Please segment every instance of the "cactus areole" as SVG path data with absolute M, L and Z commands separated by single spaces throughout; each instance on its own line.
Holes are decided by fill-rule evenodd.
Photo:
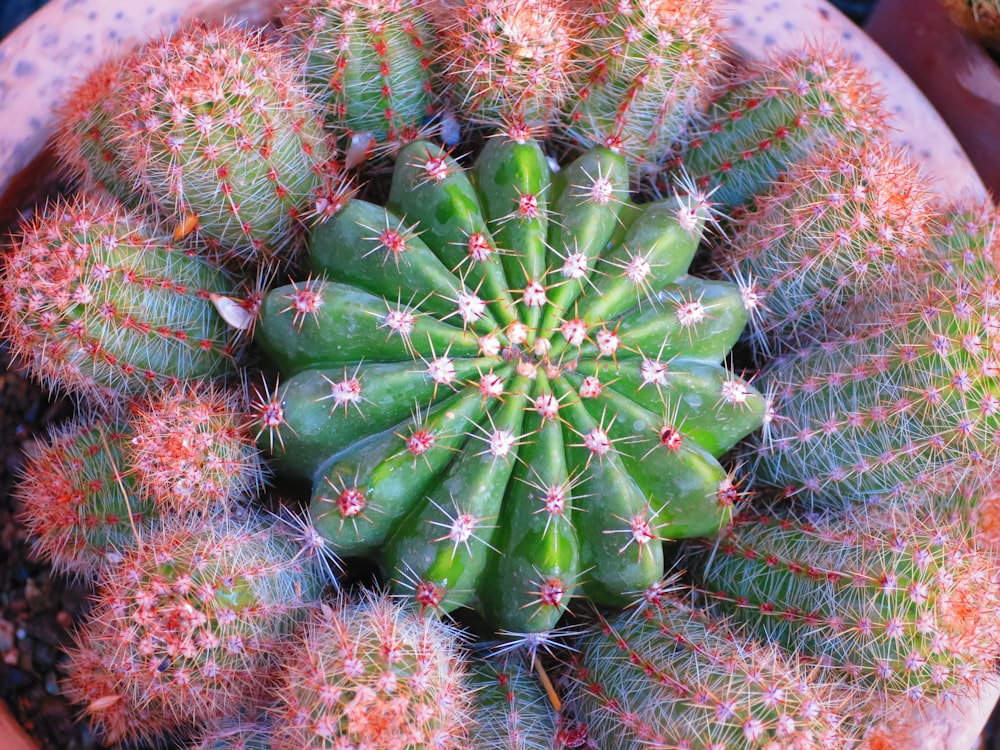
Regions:
M 473 605 L 501 630 L 526 634 L 552 629 L 572 597 L 583 595 L 603 604 L 619 605 L 663 575 L 662 541 L 714 533 L 726 522 L 739 492 L 718 458 L 763 421 L 764 400 L 747 382 L 720 365 L 748 321 L 737 286 L 686 276 L 708 217 L 707 203 L 695 198 L 672 198 L 640 205 L 630 202 L 628 169 L 622 155 L 597 146 L 554 173 L 538 141 L 508 133 L 489 139 L 472 167 L 465 169 L 437 146 L 418 140 L 399 151 L 386 208 L 355 199 L 311 235 L 311 278 L 271 291 L 263 302 L 257 340 L 284 373 L 280 386 L 259 398 L 260 438 L 286 472 L 313 480 L 311 512 L 318 529 L 345 555 L 377 553 L 398 594 L 409 593 L 421 607 L 444 611 Z

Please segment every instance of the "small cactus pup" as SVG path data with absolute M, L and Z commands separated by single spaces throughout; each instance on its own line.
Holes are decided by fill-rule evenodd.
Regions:
M 140 216 L 111 201 L 87 194 L 55 201 L 20 228 L 12 251 L 7 255 L 0 286 L 0 315 L 14 354 L 32 377 L 53 389 L 101 401 L 113 401 L 181 380 L 218 378 L 235 370 L 233 336 L 212 301 L 236 294 L 234 283 L 220 268 L 175 246 L 170 238 L 160 235 Z
M 803 652 L 886 702 L 901 697 L 916 703 L 927 701 L 949 702 L 973 691 L 992 674 L 998 643 L 996 625 L 1000 608 L 1000 586 L 993 558 L 970 543 L 964 530 L 933 515 L 919 523 L 901 516 L 832 513 L 811 521 L 751 513 L 738 519 L 716 542 L 692 557 L 693 574 L 709 600 L 747 627 L 755 637 Z
M 950 232 L 933 242 L 936 256 L 916 279 L 902 287 L 889 309 L 872 315 L 858 330 L 776 359 L 763 369 L 760 380 L 772 394 L 770 425 L 756 452 L 753 469 L 756 482 L 782 488 L 807 507 L 840 507 L 862 503 L 912 503 L 928 497 L 941 504 L 965 482 L 974 487 L 990 483 L 998 460 L 999 400 L 996 355 L 1000 313 L 996 259 L 998 237 L 995 228 L 995 213 L 963 212 L 947 223 Z
M 471 746 L 478 750 L 559 750 L 564 746 L 560 739 L 560 722 L 555 708 L 528 664 L 528 660 L 513 654 L 509 655 L 477 658 L 472 661 L 469 683 L 474 691 L 472 707 L 474 727 L 471 733 Z
M 18 520 L 31 536 L 33 553 L 50 562 L 56 571 L 83 577 L 96 577 L 104 567 L 121 559 L 122 550 L 134 544 L 138 531 L 145 531 L 158 514 L 157 506 L 135 487 L 135 480 L 126 471 L 125 448 L 133 434 L 126 421 L 97 414 L 83 414 L 71 422 L 54 430 L 45 440 L 29 451 L 14 494 L 19 503 Z
M 771 748 L 801 748 L 812 750 L 849 747 L 855 728 L 845 726 L 837 709 L 843 708 L 843 692 L 818 669 L 808 668 L 778 646 L 753 641 L 722 619 L 695 608 L 679 598 L 679 592 L 667 592 L 659 588 L 651 605 L 604 620 L 578 644 L 578 654 L 573 657 L 574 688 L 569 699 L 579 720 L 588 726 L 589 736 L 596 747 L 635 750 L 649 747 L 698 750 L 763 750 Z
M 566 117 L 571 136 L 586 146 L 601 145 L 624 152 L 632 162 L 654 164 L 679 142 L 692 119 L 705 104 L 713 87 L 719 83 L 725 46 L 720 33 L 721 16 L 714 0 L 629 0 L 623 3 L 612 0 L 590 0 L 580 3 L 583 31 L 578 50 L 579 63 L 573 78 L 577 94 Z
M 752 306 L 750 339 L 759 356 L 802 345 L 807 339 L 820 340 L 855 308 L 885 296 L 891 284 L 915 275 L 926 260 L 932 210 L 930 189 L 906 154 L 883 142 L 872 142 L 858 149 L 822 150 L 789 168 L 768 192 L 755 198 L 755 206 L 732 225 L 732 240 L 717 248 L 716 261 L 722 277 L 742 285 Z
M 862 145 L 870 138 L 886 134 L 888 114 L 869 72 L 859 66 L 843 51 L 813 45 L 796 51 L 772 54 L 756 65 L 745 68 L 712 104 L 701 127 L 692 133 L 676 162 L 700 189 L 711 192 L 713 200 L 730 207 L 739 207 L 766 190 L 769 184 L 790 165 L 831 144 L 839 148 Z
M 136 51 L 106 59 L 73 88 L 58 109 L 55 143 L 57 158 L 64 170 L 85 186 L 103 188 L 127 205 L 136 205 L 138 197 L 129 177 L 129 166 L 119 146 L 122 135 L 120 118 L 125 104 L 122 79 L 130 73 L 135 61 Z
M 357 603 L 344 600 L 320 605 L 301 632 L 299 641 L 288 646 L 275 693 L 278 701 L 271 715 L 274 728 L 273 750 L 338 750 L 342 748 L 364 747 L 376 750 L 404 750 L 417 749 L 456 750 L 467 747 L 471 719 L 470 706 L 473 691 L 468 683 L 465 654 L 458 631 L 437 618 L 423 616 L 382 593 L 367 593 Z
M 323 584 L 311 552 L 297 543 L 292 534 L 255 514 L 241 520 L 226 516 L 163 524 L 124 553 L 122 563 L 106 571 L 95 597 L 94 608 L 75 638 L 63 692 L 74 702 L 87 703 L 87 716 L 106 737 L 124 741 L 158 741 L 160 732 L 180 731 L 223 718 L 239 708 L 244 701 L 260 700 L 280 642 L 317 599 Z M 140 707 L 152 718 L 148 725 L 135 721 L 128 707 Z M 95 674 L 104 694 L 95 695 Z
M 378 554 L 396 589 L 428 608 L 446 610 L 477 602 L 491 625 L 517 634 L 551 631 L 573 596 L 583 594 L 615 606 L 663 575 L 662 540 L 715 533 L 727 521 L 740 494 L 718 458 L 763 421 L 764 400 L 746 380 L 720 366 L 748 320 L 737 286 L 685 275 L 701 238 L 708 208 L 691 196 L 633 206 L 625 158 L 601 146 L 590 149 L 561 170 L 562 188 L 555 190 L 541 146 L 533 139 L 495 136 L 468 171 L 427 141 L 409 143 L 398 153 L 387 208 L 354 200 L 312 234 L 312 278 L 268 292 L 257 326 L 257 341 L 288 379 L 258 401 L 262 441 L 273 448 L 279 471 L 314 480 L 311 513 L 317 527 L 341 554 Z
M 572 74 L 575 64 L 577 18 L 561 0 L 443 0 L 431 13 L 440 35 L 438 63 L 443 89 L 466 120 L 497 126 L 518 122 L 542 130 L 554 124 L 572 93 Z
M 206 729 L 201 732 L 193 743 L 187 746 L 187 750 L 273 750 L 273 728 L 262 711 L 260 716 L 244 716 L 229 717 L 209 725 Z
M 253 499 L 264 483 L 264 467 L 244 400 L 240 394 L 200 382 L 179 384 L 155 395 L 136 409 L 130 420 L 132 436 L 125 446 L 127 465 L 140 488 L 163 510 L 175 514 L 224 512 L 231 503 Z
M 345 0 L 297 0 L 285 8 L 285 26 L 290 46 L 302 57 L 304 72 L 311 94 L 323 105 L 327 127 L 345 135 L 348 140 L 381 144 L 390 141 L 409 140 L 432 112 L 431 65 L 433 54 L 433 31 L 421 0 L 367 0 L 360 2 Z
M 127 81 L 120 148 L 131 166 L 131 179 L 145 198 L 181 233 L 196 230 L 200 238 L 221 245 L 221 252 L 250 263 L 286 260 L 305 215 L 313 210 L 315 201 L 340 179 L 333 168 L 320 114 L 299 76 L 297 67 L 278 44 L 265 41 L 260 31 L 193 24 L 169 38 L 147 44 Z

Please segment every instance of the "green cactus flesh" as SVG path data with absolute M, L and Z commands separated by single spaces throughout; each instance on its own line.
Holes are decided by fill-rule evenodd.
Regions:
M 574 595 L 613 605 L 662 577 L 662 541 L 713 533 L 728 520 L 737 491 L 718 458 L 763 421 L 764 400 L 750 384 L 720 365 L 748 321 L 737 286 L 685 274 L 701 237 L 707 209 L 694 200 L 673 198 L 638 206 L 630 204 L 624 158 L 600 147 L 585 152 L 554 179 L 537 142 L 496 137 L 468 171 L 434 145 L 416 141 L 400 150 L 386 209 L 354 200 L 312 234 L 311 279 L 270 291 L 263 303 L 257 340 L 286 377 L 277 390 L 258 400 L 260 439 L 275 453 L 286 473 L 314 480 L 311 512 L 317 527 L 344 554 L 378 553 L 398 593 L 408 592 L 422 606 L 447 611 L 459 605 L 477 606 L 502 630 L 534 633 L 552 628 Z

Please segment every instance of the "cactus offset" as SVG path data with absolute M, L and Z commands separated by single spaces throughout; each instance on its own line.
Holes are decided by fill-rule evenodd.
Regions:
M 750 513 L 728 529 L 713 548 L 694 558 L 696 577 L 710 599 L 731 614 L 758 638 L 804 651 L 826 667 L 842 671 L 849 679 L 889 701 L 896 694 L 914 702 L 929 700 L 948 702 L 973 691 L 991 674 L 999 642 L 994 628 L 1000 608 L 1000 586 L 992 559 L 967 542 L 963 531 L 933 515 L 924 522 L 834 514 L 809 522 Z
M 755 207 L 735 223 L 732 243 L 716 249 L 722 277 L 743 284 L 746 299 L 753 300 L 752 340 L 758 353 L 791 348 L 809 339 L 818 340 L 853 308 L 883 297 L 895 279 L 911 277 L 926 259 L 932 195 L 915 166 L 901 152 L 881 143 L 844 151 L 821 151 L 791 168 L 766 195 L 755 197 Z
M 788 166 L 833 143 L 839 148 L 849 145 L 860 146 L 870 138 L 887 133 L 887 115 L 880 96 L 867 71 L 856 65 L 844 52 L 826 48 L 812 47 L 770 56 L 742 74 L 709 108 L 706 122 L 690 138 L 678 161 L 701 189 L 712 192 L 713 199 L 727 206 L 740 206 L 767 187 Z
M 51 388 L 106 401 L 178 381 L 198 378 L 213 379 L 234 369 L 230 331 L 213 306 L 212 299 L 235 293 L 233 284 L 220 269 L 175 247 L 169 239 L 156 234 L 142 218 L 111 202 L 83 195 L 73 200 L 53 203 L 22 228 L 13 251 L 7 257 L 3 274 L 0 313 L 15 356 L 23 362 L 31 375 Z
M 568 125 L 572 136 L 587 146 L 600 145 L 623 151 L 632 161 L 654 163 L 673 148 L 707 99 L 721 72 L 724 44 L 721 37 L 719 12 L 709 0 L 630 0 L 624 3 L 611 0 L 592 0 L 582 4 L 583 31 L 579 46 L 579 62 L 574 82 L 578 95 L 568 111 Z
M 263 466 L 245 408 L 237 394 L 220 390 L 202 382 L 178 386 L 158 395 L 137 409 L 130 421 L 133 435 L 126 448 L 128 467 L 135 475 L 136 482 L 160 507 L 173 513 L 207 513 L 224 509 L 233 502 L 252 498 L 263 484 Z
M 315 612 L 294 648 L 289 647 L 276 693 L 279 702 L 273 712 L 274 735 L 273 750 L 332 750 L 348 747 L 369 747 L 381 750 L 409 750 L 417 747 L 456 750 L 467 746 L 471 695 L 464 658 L 456 630 L 435 618 L 424 618 L 382 594 L 368 594 L 357 604 L 342 600 Z
M 260 430 L 285 471 L 315 481 L 311 511 L 318 528 L 345 554 L 378 550 L 398 593 L 406 592 L 423 606 L 448 610 L 478 597 L 491 623 L 513 632 L 550 630 L 578 592 L 614 606 L 663 575 L 662 540 L 712 533 L 725 523 L 739 494 L 717 458 L 762 422 L 764 400 L 747 382 L 719 365 L 747 322 L 737 287 L 686 276 L 708 211 L 692 197 L 633 206 L 628 200 L 625 158 L 604 148 L 591 149 L 561 171 L 557 189 L 538 143 L 496 136 L 468 173 L 439 149 L 421 141 L 406 145 L 398 157 L 387 209 L 355 201 L 313 233 L 310 262 L 320 277 L 271 291 L 263 304 L 257 340 L 289 377 L 274 395 L 260 400 Z
M 977 209 L 955 217 L 947 236 L 935 242 L 937 256 L 918 277 L 892 294 L 899 299 L 886 311 L 876 312 L 854 334 L 828 340 L 770 363 L 761 374 L 764 387 L 775 394 L 769 430 L 756 453 L 755 469 L 757 480 L 795 492 L 806 505 L 843 505 L 863 502 L 914 501 L 913 487 L 925 489 L 916 498 L 954 491 L 963 480 L 975 485 L 990 481 L 998 461 L 1000 398 L 997 382 L 996 340 L 1000 330 L 1000 294 L 997 289 L 995 216 Z
M 849 747 L 850 734 L 835 709 L 842 708 L 843 694 L 817 670 L 804 668 L 795 658 L 774 646 L 761 644 L 743 636 L 724 621 L 685 604 L 674 595 L 661 593 L 653 606 L 600 623 L 599 629 L 583 638 L 573 662 L 576 686 L 571 698 L 580 721 L 587 724 L 590 738 L 597 747 L 633 750 L 650 747 L 701 750 L 761 750 L 774 747 L 812 750 Z
M 563 746 L 559 741 L 559 724 L 555 709 L 523 658 L 512 655 L 505 658 L 478 658 L 471 663 L 470 684 L 474 691 L 473 712 L 475 727 L 471 733 L 472 745 L 477 750 L 557 750 Z
M 57 156 L 61 164 L 72 176 L 80 179 L 86 185 L 102 187 L 123 202 L 133 204 L 137 197 L 129 178 L 128 164 L 119 147 L 122 135 L 120 118 L 123 111 L 122 78 L 129 74 L 135 62 L 136 52 L 107 59 L 91 71 L 84 80 L 75 87 L 59 107 L 55 143 Z
M 443 89 L 453 93 L 452 98 L 468 119 L 491 124 L 520 123 L 539 128 L 553 124 L 571 93 L 576 20 L 564 4 L 556 0 L 455 0 L 443 3 L 432 14 L 441 36 L 438 62 L 444 81 Z
M 311 559 L 279 528 L 256 516 L 238 522 L 227 517 L 163 526 L 126 552 L 120 565 L 108 570 L 96 595 L 95 604 L 70 653 L 69 673 L 64 691 L 72 701 L 87 702 L 90 719 L 114 739 L 151 741 L 162 730 L 180 729 L 223 717 L 253 695 L 258 701 L 282 636 L 318 597 L 322 583 Z M 148 726 L 119 723 L 120 706 L 141 706 L 153 719 Z M 108 693 L 95 698 L 92 684 L 94 653 L 100 655 Z
M 290 34 L 290 42 L 304 57 L 304 72 L 313 96 L 324 104 L 326 125 L 336 131 L 343 130 L 348 138 L 368 135 L 378 143 L 410 138 L 431 112 L 432 96 L 430 81 L 432 46 L 430 22 L 418 0 L 367 0 L 359 3 L 346 0 L 299 0 L 286 8 L 285 30 Z
M 111 562 L 119 560 L 122 550 L 132 545 L 138 531 L 146 529 L 159 514 L 156 505 L 136 489 L 134 479 L 126 474 L 125 447 L 132 434 L 127 424 L 93 414 L 82 415 L 72 422 L 54 431 L 44 443 L 29 454 L 14 493 L 19 502 L 18 520 L 31 535 L 33 552 L 50 561 L 55 570 L 82 576 L 94 576 Z
M 221 251 L 247 262 L 263 262 L 286 257 L 301 226 L 301 219 L 312 210 L 317 197 L 340 179 L 332 170 L 331 151 L 326 143 L 319 111 L 309 97 L 293 63 L 277 45 L 264 41 L 260 33 L 236 28 L 193 25 L 173 37 L 146 45 L 127 81 L 122 127 L 127 133 L 120 146 L 136 186 L 162 216 L 185 229 L 193 221 L 200 238 L 221 244 Z

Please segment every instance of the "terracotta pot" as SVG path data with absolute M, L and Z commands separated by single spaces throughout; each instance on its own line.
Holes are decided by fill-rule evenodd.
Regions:
M 0 161 L 0 226 L 8 224 L 18 211 L 44 196 L 46 184 L 38 179 L 50 171 L 51 164 L 45 145 L 52 132 L 53 106 L 74 82 L 70 71 L 83 71 L 125 44 L 177 26 L 186 17 L 218 18 L 233 13 L 255 22 L 272 16 L 277 0 L 80 0 L 54 3 L 40 10 L 0 45 Z M 897 117 L 897 142 L 911 146 L 915 156 L 938 181 L 937 188 L 942 195 L 984 194 L 985 188 L 952 133 L 918 89 L 884 51 L 825 0 L 728 0 L 730 37 L 735 48 L 747 57 L 759 57 L 771 48 L 789 48 L 809 39 L 837 41 L 853 50 L 863 64 L 872 69 L 885 88 Z M 975 700 L 965 701 L 952 710 L 914 715 L 898 745 L 915 750 L 970 750 L 1000 692 L 1000 685 L 993 685 Z M 0 749 L 31 750 L 34 746 L 0 703 Z M 938 0 L 882 0 L 882 5 L 931 5 Z M 1000 151 L 991 155 L 1000 163 Z
M 868 31 L 924 92 L 933 103 L 957 137 L 986 185 L 994 195 L 1000 195 L 1000 150 L 996 147 L 1000 138 L 1000 69 L 989 54 L 971 37 L 952 23 L 940 0 L 880 0 L 866 27 Z

